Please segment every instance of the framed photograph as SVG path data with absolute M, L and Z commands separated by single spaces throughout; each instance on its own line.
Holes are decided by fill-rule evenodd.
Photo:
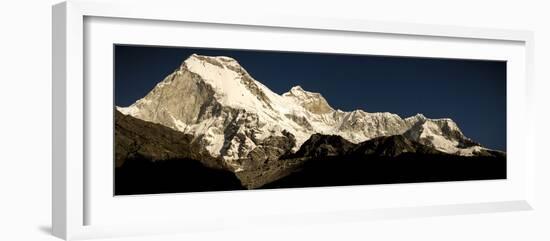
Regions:
M 185 6 L 150 3 L 127 4 L 119 2 L 67 1 L 53 7 L 53 234 L 64 239 L 74 239 L 162 233 L 189 232 L 238 226 L 287 225 L 361 220 L 522 210 L 532 210 L 534 173 L 533 138 L 529 115 L 533 47 L 532 32 L 521 31 L 333 19 L 317 19 L 259 14 L 255 16 L 183 14 L 176 10 Z

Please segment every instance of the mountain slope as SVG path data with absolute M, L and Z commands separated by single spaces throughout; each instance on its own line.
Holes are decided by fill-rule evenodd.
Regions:
M 488 152 L 483 155 L 464 156 L 449 154 L 439 151 L 434 148 L 409 139 L 404 135 L 399 135 L 379 137 L 356 144 L 351 143 L 338 136 L 314 135 L 297 152 L 284 161 L 292 162 L 290 168 L 280 169 L 274 179 L 262 180 L 262 185 L 253 186 L 256 188 L 285 188 L 377 184 L 472 180 L 501 179 L 506 178 L 506 157 L 503 153 L 495 152 Z
M 422 144 L 414 140 L 409 139 L 404 135 L 397 135 L 377 137 L 357 144 L 352 143 L 339 136 L 333 135 L 329 135 L 313 134 L 309 140 L 304 143 L 298 151 L 287 157 L 292 158 L 307 158 L 312 159 L 330 157 L 361 157 L 365 156 L 394 157 L 411 153 L 420 154 L 427 154 L 450 155 L 440 151 L 433 147 Z
M 206 166 L 219 169 L 223 168 L 223 163 L 219 160 L 211 156 L 197 143 L 193 142 L 193 136 L 179 132 L 159 124 L 148 122 L 129 116 L 123 114 L 115 110 L 115 167 L 122 167 L 126 161 L 138 159 L 153 161 L 176 159 L 190 159 L 199 160 Z
M 334 156 L 305 160 L 291 170 L 281 171 L 285 174 L 256 188 L 292 188 L 358 185 L 381 184 L 450 181 L 506 179 L 506 158 L 490 156 L 461 156 L 445 154 L 431 154 L 405 153 L 395 157 L 370 155 L 360 156 Z
M 482 155 L 465 156 L 450 154 L 439 151 L 433 147 L 425 145 L 410 139 L 403 135 L 383 136 L 355 144 L 350 142 L 339 136 L 331 135 L 314 134 L 300 148 L 297 152 L 282 156 L 280 160 L 264 163 L 256 168 L 251 168 L 235 174 L 248 189 L 263 188 L 288 187 L 326 186 L 341 185 L 368 184 L 406 182 L 465 180 L 497 179 L 506 177 L 506 155 L 498 152 L 487 152 Z
M 143 121 L 120 113 L 115 110 L 115 195 L 166 193 L 180 192 L 233 190 L 244 189 L 240 181 L 233 172 L 227 170 L 221 161 L 212 157 L 205 151 L 201 151 L 201 147 L 192 142 L 193 137 L 171 129 L 162 125 Z

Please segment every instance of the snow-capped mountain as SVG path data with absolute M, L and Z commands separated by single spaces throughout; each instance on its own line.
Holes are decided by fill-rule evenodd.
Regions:
M 408 130 L 403 135 L 409 139 L 434 148 L 442 152 L 464 156 L 472 156 L 488 150 L 489 149 L 483 147 L 469 138 L 465 137 L 455 122 L 448 118 L 442 119 L 428 119 L 422 116 L 416 118 L 420 119 Z
M 429 119 L 420 114 L 404 119 L 395 114 L 387 113 L 371 113 L 360 110 L 346 112 L 332 108 L 321 94 L 307 91 L 298 86 L 293 87 L 286 93 L 279 95 L 252 77 L 235 59 L 220 56 L 216 57 L 202 56 L 194 54 L 187 59 L 172 73 L 159 83 L 144 97 L 128 107 L 117 107 L 120 112 L 147 121 L 160 124 L 193 136 L 214 157 L 220 158 L 236 172 L 244 169 L 240 160 L 249 158 L 253 150 L 255 155 L 261 152 L 267 155 L 282 155 L 286 152 L 278 148 L 264 149 L 267 141 L 279 137 L 292 144 L 292 151 L 297 151 L 303 143 L 309 139 L 312 134 L 337 135 L 353 143 L 358 143 L 378 137 L 402 134 L 418 142 L 432 147 L 442 152 L 460 155 L 474 155 L 479 151 L 485 149 L 462 134 L 456 123 L 449 119 Z

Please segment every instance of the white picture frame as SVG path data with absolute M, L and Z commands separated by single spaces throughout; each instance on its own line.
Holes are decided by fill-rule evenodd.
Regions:
M 231 218 L 256 225 L 276 224 L 281 225 L 297 224 L 303 222 L 337 222 L 345 220 L 361 220 L 522 210 L 533 209 L 534 169 L 535 158 L 533 150 L 534 134 L 531 127 L 521 133 L 513 132 L 514 128 L 521 126 L 530 126 L 530 111 L 533 65 L 533 34 L 528 31 L 488 29 L 479 28 L 335 19 L 306 18 L 287 16 L 261 14 L 244 16 L 230 15 L 205 15 L 201 12 L 190 11 L 183 14 L 177 10 L 184 7 L 185 3 L 174 2 L 168 3 L 143 2 L 131 3 L 119 1 L 102 2 L 77 0 L 59 3 L 53 7 L 53 100 L 52 226 L 54 235 L 67 240 L 100 237 L 179 232 L 227 227 L 240 224 L 224 222 L 222 215 L 236 215 Z M 89 118 L 90 105 L 86 101 L 88 88 L 96 88 L 86 84 L 86 68 L 90 67 L 86 54 L 86 34 L 103 33 L 85 28 L 87 19 L 112 19 L 141 24 L 151 21 L 150 29 L 166 23 L 175 24 L 204 24 L 222 26 L 226 29 L 250 27 L 260 31 L 276 30 L 280 33 L 289 30 L 299 30 L 304 33 L 313 32 L 317 34 L 336 33 L 378 34 L 402 38 L 418 37 L 459 42 L 480 41 L 489 47 L 497 42 L 514 45 L 513 58 L 518 58 L 516 71 L 508 83 L 511 90 L 508 96 L 509 133 L 519 140 L 509 143 L 516 151 L 509 156 L 513 161 L 514 179 L 486 185 L 476 183 L 427 185 L 419 184 L 376 186 L 368 190 L 355 187 L 338 187 L 324 189 L 327 194 L 321 194 L 314 190 L 279 190 L 255 192 L 232 192 L 145 197 L 139 196 L 133 199 L 141 199 L 130 205 L 150 205 L 156 203 L 164 205 L 175 205 L 170 199 L 186 199 L 201 203 L 212 202 L 221 197 L 236 203 L 242 200 L 256 199 L 263 201 L 292 196 L 298 197 L 332 195 L 354 195 L 358 197 L 367 193 L 382 192 L 392 188 L 399 195 L 399 190 L 429 195 L 446 188 L 467 188 L 478 185 L 477 193 L 487 192 L 494 188 L 498 189 L 491 198 L 489 193 L 484 197 L 471 194 L 467 197 L 428 202 L 395 203 L 361 208 L 357 205 L 350 205 L 350 209 L 340 209 L 328 207 L 324 210 L 312 204 L 306 211 L 284 212 L 280 209 L 270 209 L 258 216 L 247 213 L 230 213 L 208 216 L 203 220 L 191 223 L 181 219 L 176 211 L 169 217 L 165 212 L 162 217 L 146 212 L 139 214 L 152 220 L 148 222 L 136 216 L 134 222 L 127 220 L 111 223 L 90 223 L 89 216 L 104 209 L 103 218 L 110 214 L 113 220 L 117 219 L 116 204 L 102 204 L 90 209 L 90 200 L 95 200 L 93 189 L 86 173 L 93 166 L 84 160 L 87 153 L 85 140 L 90 131 L 86 129 Z M 261 207 L 251 206 L 251 210 L 261 211 Z M 117 26 L 124 28 L 124 24 Z

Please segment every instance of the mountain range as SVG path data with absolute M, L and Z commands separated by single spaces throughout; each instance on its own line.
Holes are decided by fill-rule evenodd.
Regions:
M 397 157 L 405 155 L 452 157 L 456 159 L 505 159 L 505 153 L 486 148 L 464 135 L 456 123 L 450 119 L 430 119 L 421 114 L 405 118 L 386 112 L 369 113 L 363 110 L 345 111 L 333 108 L 321 94 L 307 91 L 298 85 L 279 95 L 255 79 L 234 59 L 222 56 L 213 57 L 193 54 L 154 87 L 147 95 L 126 107 L 115 107 L 115 162 L 117 167 L 122 167 L 127 160 L 139 159 L 153 162 L 166 160 L 187 159 L 196 161 L 206 168 L 228 171 L 234 174 L 245 188 L 259 188 L 295 173 L 313 159 L 334 158 Z

